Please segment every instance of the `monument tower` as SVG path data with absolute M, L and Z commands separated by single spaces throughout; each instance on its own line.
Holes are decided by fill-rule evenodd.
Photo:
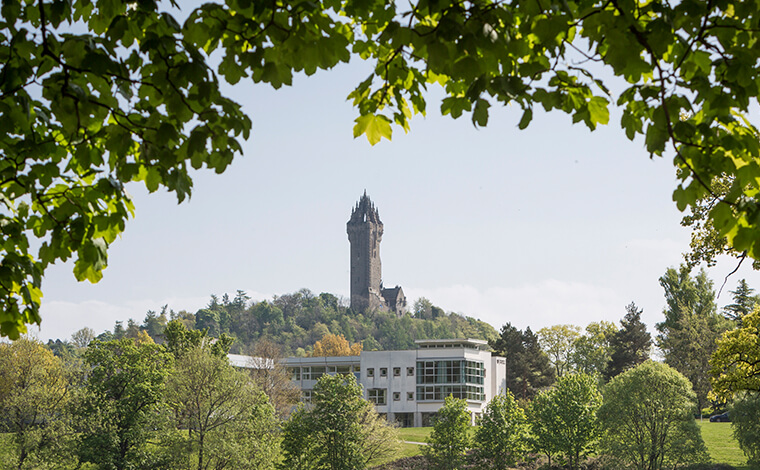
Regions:
M 382 285 L 382 272 L 379 248 L 383 233 L 383 224 L 380 220 L 378 211 L 367 195 L 366 191 L 353 209 L 347 225 L 347 231 L 350 244 L 350 296 L 351 308 L 356 311 L 373 310 L 391 310 L 400 315 L 406 312 L 406 300 L 401 287 L 385 289 Z

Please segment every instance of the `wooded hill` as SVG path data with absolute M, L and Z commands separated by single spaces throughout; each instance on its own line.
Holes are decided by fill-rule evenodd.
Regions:
M 267 339 L 283 347 L 282 354 L 288 356 L 309 355 L 314 343 L 327 334 L 343 335 L 349 342 L 361 342 L 364 350 L 394 350 L 414 348 L 415 339 L 471 338 L 493 340 L 498 337 L 497 331 L 489 324 L 471 317 L 445 311 L 424 298 L 417 299 L 410 313 L 400 316 L 387 312 L 357 312 L 349 308 L 344 300 L 328 293 L 316 295 L 307 289 L 302 289 L 294 293 L 277 296 L 268 301 L 252 302 L 245 292 L 239 290 L 233 298 L 226 294 L 221 297 L 212 295 L 208 305 L 194 313 L 170 310 L 165 306 L 160 313 L 149 311 L 141 325 L 130 319 L 126 328 L 118 321 L 113 331 L 101 335 L 107 337 L 135 336 L 140 330 L 145 331 L 158 342 L 162 341 L 163 330 L 168 320 L 177 319 L 192 329 L 207 329 L 209 336 L 219 337 L 223 332 L 236 338 L 230 353 L 250 353 L 259 339 Z

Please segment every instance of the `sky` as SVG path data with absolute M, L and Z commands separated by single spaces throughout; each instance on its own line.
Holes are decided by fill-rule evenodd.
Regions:
M 467 115 L 457 120 L 439 115 L 440 91 L 430 90 L 427 116 L 415 116 L 409 134 L 395 128 L 393 139 L 371 146 L 364 137 L 352 138 L 353 120 L 359 115 L 345 96 L 369 74 L 367 64 L 353 62 L 310 77 L 297 76 L 292 87 L 276 90 L 249 82 L 224 87 L 229 95 L 242 104 L 253 122 L 253 131 L 241 155 L 221 176 L 205 170 L 195 173 L 192 199 L 178 205 L 175 195 L 161 191 L 149 195 L 138 183 L 127 186 L 136 206 L 136 215 L 109 251 L 109 264 L 100 283 L 76 282 L 70 262 L 50 267 L 43 282 L 42 326 L 29 329 L 42 340 L 65 338 L 86 325 L 99 333 L 130 317 L 141 323 L 148 310 L 172 309 L 194 312 L 208 304 L 211 296 L 243 290 L 256 301 L 303 289 L 349 297 L 349 244 L 345 227 L 353 207 L 365 190 L 378 209 L 385 228 L 380 250 L 385 287 L 401 285 L 411 303 L 424 296 L 445 310 L 479 318 L 498 329 L 508 321 L 522 330 L 569 323 L 585 327 L 590 321 L 619 321 L 632 300 L 644 311 L 642 319 L 652 331 L 665 304 L 659 277 L 681 263 L 690 238 L 671 197 L 676 181 L 672 158 L 650 158 L 641 141 L 630 142 L 619 128 L 619 113 L 613 112 L 610 125 L 592 132 L 566 115 L 537 113 L 529 129 L 519 131 L 520 108 L 493 105 L 488 127 L 475 129 Z M 752 287 L 760 287 L 760 276 L 745 266 L 727 282 L 717 304 L 731 303 L 729 292 L 744 277 Z M 725 259 L 708 272 L 718 288 L 737 263 Z

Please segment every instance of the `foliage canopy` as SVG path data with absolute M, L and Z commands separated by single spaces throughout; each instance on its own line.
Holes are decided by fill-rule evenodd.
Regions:
M 107 263 L 107 250 L 135 211 L 124 184 L 139 181 L 151 191 L 166 187 L 184 201 L 191 193 L 190 168 L 223 171 L 241 150 L 239 139 L 249 137 L 251 122 L 237 103 L 220 94 L 219 77 L 233 84 L 245 79 L 278 87 L 291 84 L 294 71 L 309 75 L 355 56 L 374 62 L 374 72 L 348 96 L 359 110 L 353 135 L 365 135 L 372 144 L 391 137 L 393 124 L 408 131 L 413 114 L 426 112 L 426 89 L 433 84 L 443 88 L 442 113 L 457 118 L 468 112 L 474 125 L 486 126 L 492 104 L 512 104 L 523 110 L 518 127 L 528 127 L 537 107 L 565 112 L 591 129 L 609 122 L 612 103 L 623 111 L 619 125 L 630 140 L 640 136 L 649 155 L 672 156 L 679 180 L 672 197 L 681 211 L 710 197 L 712 202 L 704 217 L 730 250 L 760 260 L 760 148 L 757 129 L 747 115 L 760 94 L 757 41 L 760 28 L 758 0 L 652 2 L 576 0 L 549 0 L 542 2 L 459 1 L 361 2 L 335 0 L 280 2 L 221 0 L 192 9 L 182 25 L 156 2 L 117 0 L 31 3 L 11 0 L 3 2 L 0 26 L 0 199 L 3 234 L 0 276 L 0 333 L 16 339 L 28 323 L 38 323 L 42 276 L 50 263 L 75 257 L 74 274 L 80 280 L 98 281 Z M 216 72 L 206 62 L 215 50 L 221 59 Z M 83 33 L 71 33 L 73 23 L 82 25 Z M 714 186 L 716 180 L 729 181 L 727 189 Z
M 597 421 L 597 411 L 602 401 L 595 377 L 587 374 L 568 374 L 559 378 L 552 389 L 541 392 L 531 404 L 528 411 L 528 419 L 531 429 L 531 439 L 534 450 L 544 453 L 551 459 L 553 455 L 561 455 L 566 459 L 570 467 L 575 469 L 595 446 L 599 433 Z
M 717 347 L 711 358 L 711 368 L 713 391 L 720 400 L 729 400 L 736 392 L 745 391 L 760 393 L 760 310 L 756 310 L 743 318 L 741 327 L 727 332 L 718 340 Z
M 603 451 L 617 461 L 617 466 L 634 468 L 638 470 L 659 470 L 663 468 L 674 468 L 685 464 L 706 462 L 709 458 L 699 430 L 693 417 L 695 406 L 695 395 L 689 382 L 684 376 L 668 365 L 651 361 L 647 361 L 613 378 L 604 389 L 604 401 L 598 414 L 603 433 L 602 444 Z
M 442 470 L 457 470 L 463 465 L 466 451 L 470 441 L 468 433 L 471 423 L 471 415 L 467 408 L 467 400 L 455 398 L 450 394 L 444 399 L 444 404 L 438 411 L 433 422 L 433 428 L 428 438 L 428 445 L 422 448 L 424 454 L 435 468 Z

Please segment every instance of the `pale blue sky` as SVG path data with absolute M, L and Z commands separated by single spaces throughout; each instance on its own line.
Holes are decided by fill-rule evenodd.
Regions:
M 619 321 L 632 299 L 644 310 L 644 320 L 650 328 L 660 319 L 664 301 L 658 279 L 668 267 L 677 266 L 688 245 L 688 231 L 679 226 L 681 216 L 670 199 L 676 182 L 670 158 L 650 160 L 641 142 L 630 143 L 617 126 L 618 118 L 613 115 L 612 125 L 592 133 L 563 114 L 538 114 L 527 131 L 517 130 L 521 110 L 494 106 L 489 127 L 476 130 L 466 116 L 455 121 L 440 116 L 434 90 L 426 117 L 416 116 L 408 135 L 395 128 L 393 141 L 371 147 L 364 138 L 352 139 L 353 120 L 358 114 L 344 98 L 367 73 L 366 65 L 359 63 L 295 80 L 295 87 L 277 90 L 244 82 L 229 90 L 233 98 L 244 104 L 254 123 L 252 138 L 244 145 L 245 153 L 222 175 L 197 172 L 192 200 L 177 206 L 175 197 L 162 192 L 149 195 L 137 185 L 130 186 L 138 212 L 121 239 L 111 246 L 109 265 L 100 284 L 76 283 L 69 264 L 51 268 L 45 281 L 40 339 L 66 338 L 79 328 L 111 329 L 116 319 L 143 319 L 147 309 L 197 310 L 207 303 L 210 295 L 244 290 L 257 300 L 305 288 L 347 296 L 349 288 L 349 247 L 345 227 L 352 207 L 366 188 L 386 227 L 381 249 L 385 285 L 401 285 L 411 301 L 423 295 L 442 308 L 483 319 L 498 329 L 508 321 L 519 327 L 539 328 L 560 323 L 584 325 L 597 320 Z M 760 286 L 760 276 L 745 268 L 727 283 L 727 291 L 745 276 L 753 287 Z M 709 272 L 717 287 L 735 264 L 726 261 Z M 718 304 L 730 303 L 725 291 Z

